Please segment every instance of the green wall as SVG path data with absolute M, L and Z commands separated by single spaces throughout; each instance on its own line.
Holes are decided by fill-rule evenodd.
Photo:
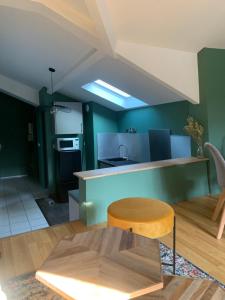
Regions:
M 206 162 L 198 161 L 200 162 L 183 165 L 161 168 L 124 174 L 114 175 L 85 180 L 80 179 L 79 183 L 80 191 L 80 209 L 82 221 L 89 225 L 101 223 L 107 221 L 107 207 L 113 202 L 119 199 L 127 197 L 147 197 L 161 200 L 170 203 L 174 203 L 179 201 L 191 199 L 191 198 L 204 195 L 208 193 L 207 169 Z
M 86 103 L 83 110 L 84 118 L 83 122 L 84 124 L 84 137 L 85 145 L 86 169 L 89 170 L 94 169 L 94 140 L 93 121 L 93 103 Z
M 2 144 L 2 151 L 0 151 L 0 177 L 4 177 L 28 174 L 35 175 L 36 170 L 35 163 L 35 148 L 33 142 L 28 142 L 27 136 L 28 134 L 28 123 L 34 121 L 35 108 L 28 104 L 17 99 L 2 93 L 0 93 L 0 101 L 1 105 L 0 114 L 0 144 Z
M 48 94 L 46 88 L 42 88 L 39 93 L 39 97 L 40 105 L 38 109 L 39 113 L 37 116 L 38 141 L 39 147 L 39 175 L 40 183 L 45 186 L 48 187 L 50 192 L 54 194 L 55 188 L 55 159 L 53 145 L 53 136 L 54 132 L 53 123 L 53 115 L 49 112 L 54 100 L 53 96 Z
M 225 50 L 211 49 L 204 49 L 199 53 L 199 57 L 200 67 L 204 68 L 200 74 L 203 79 L 200 83 L 200 90 L 202 93 L 200 101 L 204 103 L 208 121 L 208 136 L 209 140 L 221 150 L 225 154 L 225 114 L 225 86 L 224 82 L 225 78 Z
M 88 103 L 89 111 L 84 110 L 85 133 L 87 165 L 88 170 L 97 168 L 97 134 L 103 132 L 126 132 L 126 129 L 132 127 L 136 129 L 140 133 L 146 132 L 151 128 L 170 128 L 174 134 L 184 134 L 183 128 L 189 113 L 189 103 L 185 101 L 144 108 L 118 112 L 113 111 L 95 103 Z
M 167 129 L 167 128 L 171 129 L 173 133 L 178 134 L 184 134 L 183 128 L 185 124 L 187 117 L 189 113 L 189 104 L 186 100 L 181 102 L 177 102 L 166 104 L 159 105 L 155 106 L 127 111 L 119 112 L 118 115 L 118 128 L 120 132 L 124 132 L 131 127 L 136 129 L 140 133 L 148 132 L 147 131 L 152 128 L 163 129 Z
M 84 124 L 84 128 L 85 154 L 86 169 L 89 170 L 94 169 L 95 164 L 94 157 L 94 132 L 93 127 L 94 129 L 93 122 L 93 103 L 88 103 L 84 105 L 83 114 L 84 114 L 84 118 L 83 122 Z
M 106 108 L 96 103 L 90 102 L 92 103 L 88 103 L 89 111 L 84 110 L 85 112 L 85 117 L 86 123 L 85 121 L 86 141 L 86 152 L 87 168 L 88 170 L 97 168 L 97 134 L 103 132 L 118 132 L 117 116 L 116 112 Z
M 39 177 L 40 183 L 44 186 L 48 187 L 50 193 L 54 194 L 56 190 L 56 160 L 54 146 L 57 137 L 54 133 L 54 115 L 50 113 L 51 106 L 53 105 L 54 101 L 61 102 L 74 102 L 79 101 L 58 93 L 51 95 L 47 93 L 47 88 L 44 87 L 40 90 L 39 95 L 40 107 L 39 105 L 37 116 L 37 124 L 38 142 L 39 146 L 38 151 L 39 160 L 38 158 L 39 172 Z M 61 137 L 65 137 L 78 136 L 76 135 L 60 135 Z M 80 135 L 80 139 L 81 151 L 82 147 L 83 141 Z
M 200 105 L 190 105 L 190 112 L 200 120 L 205 125 L 205 141 L 208 141 L 215 145 L 223 154 L 225 157 L 225 83 L 225 50 L 219 49 L 212 49 L 206 48 L 198 53 L 199 74 L 200 96 Z M 214 163 L 210 156 L 210 172 L 212 192 L 216 193 L 219 191 L 216 178 L 216 173 Z
M 106 108 L 100 105 L 95 103 L 93 106 L 93 121 L 94 141 L 94 153 L 95 163 L 94 168 L 98 168 L 97 161 L 97 135 L 98 133 L 107 132 L 118 132 L 117 118 L 117 114 L 113 111 Z

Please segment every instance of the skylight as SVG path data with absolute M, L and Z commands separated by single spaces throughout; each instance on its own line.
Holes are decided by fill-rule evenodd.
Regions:
M 102 80 L 99 79 L 94 82 L 116 93 L 122 96 L 128 98 L 126 97 L 130 97 L 130 95 L 119 89 L 107 83 Z
M 126 109 L 142 107 L 147 106 L 148 104 L 137 98 L 133 97 L 127 93 L 108 83 L 100 79 L 98 79 L 94 81 L 86 84 L 82 86 L 82 88 L 92 93 L 121 107 Z

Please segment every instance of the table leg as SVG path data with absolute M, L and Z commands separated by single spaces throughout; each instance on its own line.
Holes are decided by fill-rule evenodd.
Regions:
M 176 272 L 176 218 L 174 215 L 174 219 L 173 234 L 173 248 L 172 250 L 173 254 L 172 263 L 168 263 L 162 262 L 162 265 L 172 266 L 173 268 L 173 273 L 175 276 Z
M 176 218 L 174 215 L 174 220 L 173 235 L 173 273 L 175 276 L 176 272 Z

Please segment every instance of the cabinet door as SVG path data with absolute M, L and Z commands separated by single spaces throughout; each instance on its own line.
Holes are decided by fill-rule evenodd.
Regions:
M 83 132 L 83 126 L 82 109 L 82 105 L 81 103 L 71 102 L 58 102 L 54 104 L 58 105 L 57 104 L 65 106 L 71 109 L 71 111 L 70 112 L 66 112 L 58 110 L 55 114 L 55 134 L 82 134 Z

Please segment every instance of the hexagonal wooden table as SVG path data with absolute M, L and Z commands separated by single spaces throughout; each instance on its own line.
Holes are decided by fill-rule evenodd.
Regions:
M 94 300 L 122 300 L 134 298 L 163 288 L 161 272 L 161 266 L 159 244 L 158 240 L 153 240 L 113 227 L 98 230 L 75 234 L 74 236 L 61 240 L 42 266 L 36 273 L 36 278 L 66 299 L 87 300 L 89 299 Z
M 174 276 L 164 276 L 164 287 L 162 290 L 158 291 L 135 298 L 134 300 L 193 300 L 225 300 L 225 290 L 221 288 L 218 284 L 212 281 L 203 279 L 189 278 Z

